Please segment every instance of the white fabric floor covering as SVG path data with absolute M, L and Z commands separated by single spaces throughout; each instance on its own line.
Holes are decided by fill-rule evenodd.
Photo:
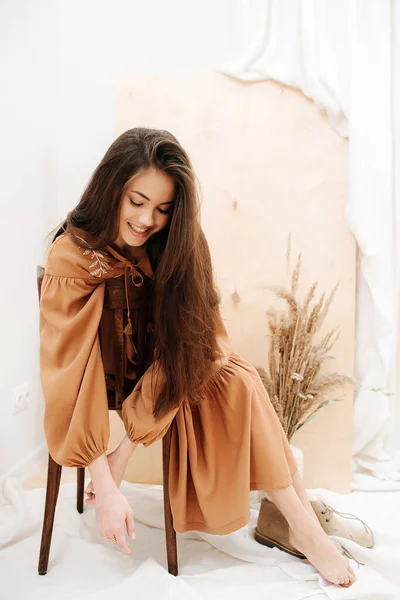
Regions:
M 3 496 L 0 500 L 0 599 L 5 600 L 112 600 L 130 600 L 134 598 L 188 600 L 203 598 L 225 600 L 268 598 L 272 600 L 341 599 L 400 600 L 400 491 L 353 492 L 349 495 L 339 495 L 323 489 L 308 491 L 340 511 L 354 513 L 370 525 L 375 533 L 375 549 L 368 550 L 346 540 L 345 545 L 357 559 L 366 564 L 357 570 L 359 580 L 351 588 L 345 589 L 329 584 L 319 576 L 311 565 L 275 549 L 269 549 L 257 543 L 253 537 L 258 514 L 260 493 L 251 493 L 251 519 L 246 527 L 227 536 L 215 536 L 194 532 L 178 535 L 179 576 L 175 578 L 167 573 L 163 520 L 162 487 L 123 483 L 121 488 L 134 509 L 136 525 L 136 540 L 130 540 L 131 555 L 125 555 L 102 539 L 96 528 L 94 507 L 86 507 L 82 516 L 75 509 L 76 485 L 62 484 L 57 507 L 48 574 L 40 577 L 37 570 L 45 490 L 41 488 L 24 492 L 19 481 L 11 478 L 3 485 Z

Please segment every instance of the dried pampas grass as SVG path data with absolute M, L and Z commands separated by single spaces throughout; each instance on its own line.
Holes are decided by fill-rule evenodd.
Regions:
M 340 335 L 337 328 L 327 332 L 317 344 L 315 337 L 320 330 L 337 291 L 338 283 L 326 300 L 324 292 L 312 307 L 317 287 L 316 282 L 311 286 L 301 304 L 296 298 L 301 266 L 301 253 L 292 275 L 290 291 L 282 287 L 269 288 L 275 292 L 276 297 L 285 301 L 288 310 L 281 312 L 273 308 L 267 311 L 268 324 L 271 340 L 268 365 L 268 374 L 261 366 L 257 369 L 281 423 L 289 440 L 304 424 L 315 418 L 317 412 L 326 405 L 343 400 L 343 398 L 328 398 L 335 391 L 353 383 L 353 379 L 337 372 L 329 373 L 321 373 L 322 368 L 327 360 L 334 357 L 329 353 Z

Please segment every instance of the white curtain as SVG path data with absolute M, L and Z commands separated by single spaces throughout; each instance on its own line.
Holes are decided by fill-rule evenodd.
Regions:
M 400 92 L 400 0 L 238 0 L 232 4 L 232 17 L 234 58 L 221 67 L 221 72 L 245 81 L 275 80 L 299 89 L 319 106 L 326 108 L 330 122 L 339 134 L 349 138 L 350 184 L 347 212 L 348 223 L 358 243 L 358 276 L 356 342 L 356 376 L 361 382 L 354 404 L 354 470 L 373 474 L 371 487 L 397 487 L 400 475 L 395 468 L 396 452 L 400 457 L 400 402 L 395 386 L 398 319 L 398 279 L 399 253 L 396 244 L 399 232 L 399 189 L 395 170 L 400 139 L 399 110 Z

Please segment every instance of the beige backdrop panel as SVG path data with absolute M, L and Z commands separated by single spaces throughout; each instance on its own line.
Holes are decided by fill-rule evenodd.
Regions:
M 353 376 L 355 291 L 355 244 L 344 217 L 348 186 L 348 144 L 333 131 L 324 113 L 298 91 L 270 82 L 243 84 L 217 74 L 138 77 L 121 81 L 118 86 L 116 102 L 117 134 L 137 125 L 169 129 L 178 138 L 191 157 L 202 188 L 202 224 L 210 244 L 216 274 L 222 296 L 222 311 L 234 350 L 254 364 L 266 367 L 268 347 L 266 309 L 272 304 L 283 307 L 264 287 L 288 284 L 285 253 L 289 234 L 291 234 L 292 264 L 300 250 L 303 258 L 300 298 L 314 281 L 318 280 L 318 291 L 329 291 L 339 279 L 341 283 L 324 330 L 339 324 L 342 334 L 336 345 L 330 368 Z M 303 428 L 292 440 L 305 454 L 304 480 L 307 487 L 324 487 L 340 492 L 350 492 L 352 431 L 352 390 L 348 388 L 345 401 L 326 407 L 313 422 Z M 161 482 L 161 446 L 158 442 L 154 447 L 138 449 L 130 462 L 126 477 L 131 481 Z M 112 446 L 122 436 L 123 429 L 117 417 L 112 424 Z M 236 289 L 241 300 L 234 304 L 232 295 Z

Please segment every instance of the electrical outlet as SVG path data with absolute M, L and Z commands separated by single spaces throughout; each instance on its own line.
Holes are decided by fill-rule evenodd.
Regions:
M 29 391 L 28 384 L 22 384 L 12 389 L 13 397 L 13 414 L 16 414 L 26 409 L 30 401 L 30 395 Z

